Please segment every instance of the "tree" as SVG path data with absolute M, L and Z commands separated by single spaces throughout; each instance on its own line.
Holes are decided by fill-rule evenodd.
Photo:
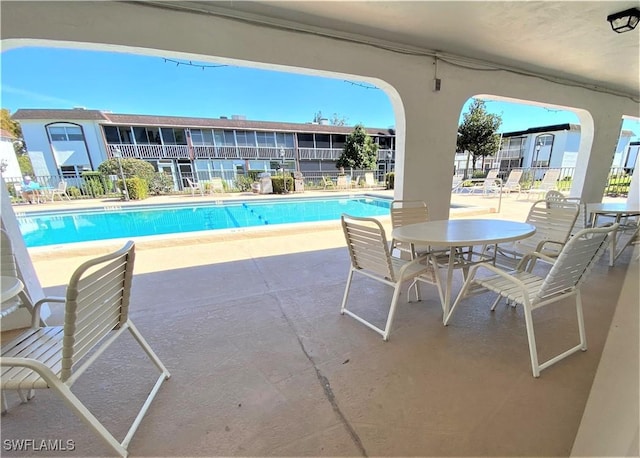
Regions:
M 499 115 L 489 114 L 486 110 L 484 101 L 474 98 L 468 112 L 463 115 L 463 120 L 458 129 L 457 147 L 458 151 L 470 153 L 473 159 L 472 168 L 475 172 L 475 165 L 477 157 L 482 157 L 484 166 L 484 157 L 493 155 L 498 151 L 499 145 L 499 135 L 496 133 L 501 124 L 502 120 Z M 466 168 L 465 170 L 465 179 L 466 177 Z
M 346 126 L 347 124 L 348 118 L 344 116 L 333 113 L 333 115 L 331 119 L 330 120 L 330 124 L 336 126 Z
M 375 169 L 377 162 L 378 145 L 374 143 L 373 139 L 368 135 L 363 125 L 357 124 L 352 132 L 347 138 L 341 155 L 336 164 L 336 168 L 350 168 L 370 170 Z
M 13 142 L 14 150 L 17 155 L 21 155 L 26 154 L 26 145 L 24 141 L 22 132 L 20 124 L 16 121 L 11 118 L 10 110 L 3 108 L 0 111 L 0 128 L 10 133 L 14 138 L 14 144 Z
M 125 177 L 130 178 L 136 176 L 146 180 L 147 184 L 151 183 L 155 175 L 155 171 L 153 167 L 150 163 L 143 160 L 130 158 L 125 158 L 120 160 Z M 105 161 L 98 166 L 98 171 L 104 175 L 115 175 L 120 176 L 120 170 L 118 162 L 118 159 L 112 158 Z
M 329 121 L 331 125 L 338 126 L 346 126 L 348 118 L 346 116 L 340 115 L 337 113 L 333 113 L 333 115 Z M 315 113 L 313 118 L 313 122 L 320 124 L 323 119 L 326 119 L 320 110 Z

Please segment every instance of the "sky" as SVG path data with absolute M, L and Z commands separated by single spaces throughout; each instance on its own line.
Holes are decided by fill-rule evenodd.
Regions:
M 7 50 L 0 55 L 0 106 L 13 113 L 21 108 L 66 109 L 81 107 L 125 114 L 158 115 L 215 118 L 222 116 L 243 115 L 249 120 L 303 123 L 312 121 L 318 111 L 330 119 L 335 115 L 346 120 L 346 124 L 351 126 L 360 123 L 368 127 L 387 128 L 396 126 L 391 103 L 384 91 L 361 81 L 328 78 L 234 66 L 218 66 L 214 63 L 201 63 L 132 54 L 112 52 L 33 47 Z M 578 123 L 577 116 L 567 111 L 496 101 L 486 101 L 486 111 L 502 116 L 502 124 L 498 132 L 511 132 L 535 127 L 565 123 Z M 634 131 L 636 141 L 640 133 L 640 121 L 625 121 L 623 128 Z M 469 101 L 463 108 L 461 115 L 465 112 Z

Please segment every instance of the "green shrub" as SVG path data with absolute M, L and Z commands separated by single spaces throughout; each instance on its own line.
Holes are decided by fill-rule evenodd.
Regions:
M 385 175 L 385 179 L 386 189 L 391 190 L 389 189 L 394 189 L 395 181 L 395 172 L 390 172 Z
M 149 185 L 149 191 L 155 195 L 159 195 L 162 193 L 166 193 L 170 192 L 173 188 L 174 184 L 173 180 L 171 176 L 165 173 L 161 172 L 156 172 L 153 176 Z
M 81 174 L 84 181 L 85 194 L 94 197 L 100 197 L 105 195 L 105 189 L 108 189 L 108 186 L 105 186 L 105 176 L 101 172 L 95 171 L 86 171 Z
M 252 187 L 252 183 L 258 180 L 256 179 L 258 178 L 253 179 L 249 176 L 242 175 L 238 175 L 235 182 L 236 187 L 242 192 L 249 191 L 251 191 Z M 256 176 L 257 177 L 257 173 Z
M 78 187 L 74 186 L 70 186 L 67 190 L 67 194 L 72 198 L 79 198 L 82 196 L 82 192 L 81 191 Z
M 276 176 L 271 178 L 272 182 L 273 192 L 277 194 L 284 194 L 284 181 L 282 176 Z M 294 181 L 291 176 L 286 176 L 286 188 L 289 193 L 293 190 Z
M 149 184 L 145 180 L 138 177 L 128 178 L 126 180 L 127 189 L 129 196 L 130 200 L 142 200 L 148 197 Z M 119 188 L 124 192 L 124 188 L 122 180 L 118 180 L 117 184 Z
M 265 172 L 262 170 L 249 170 L 247 173 L 247 177 L 253 182 L 258 180 L 258 176 L 259 174 Z
M 114 158 L 105 161 L 98 166 L 98 171 L 104 175 L 105 177 L 109 175 L 116 175 L 121 178 L 120 168 L 120 164 L 125 177 L 138 177 L 144 180 L 149 186 L 156 172 L 154 168 L 150 163 L 140 159 L 126 158 L 118 160 Z

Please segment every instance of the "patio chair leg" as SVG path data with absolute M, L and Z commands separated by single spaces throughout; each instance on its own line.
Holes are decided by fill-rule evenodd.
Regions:
M 343 316 L 344 315 L 349 292 L 353 277 L 354 272 L 351 268 L 348 276 L 342 303 L 341 306 L 340 312 Z
M 529 346 L 532 369 L 533 376 L 537 378 L 540 376 L 540 369 L 538 359 L 537 350 L 534 331 L 533 325 L 533 321 L 532 312 L 528 304 L 524 304 L 524 309 L 525 321 Z
M 393 295 L 392 301 L 386 323 L 383 335 L 383 340 L 388 341 L 389 339 L 390 329 L 393 321 L 399 296 L 400 296 L 400 290 L 401 286 L 400 284 L 396 284 Z

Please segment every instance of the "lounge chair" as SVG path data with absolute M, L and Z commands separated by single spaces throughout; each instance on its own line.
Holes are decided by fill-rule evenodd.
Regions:
M 213 177 L 210 181 L 210 193 L 213 194 L 219 193 L 224 195 L 225 191 L 224 184 L 222 178 L 217 177 Z
M 511 170 L 507 179 L 503 184 L 502 188 L 503 192 L 510 193 L 513 191 L 517 191 L 519 195 L 521 191 L 520 179 L 521 180 L 523 173 L 523 169 L 515 169 Z
M 488 171 L 487 175 L 482 183 L 482 190 L 484 195 L 493 194 L 501 192 L 502 186 L 502 182 L 500 178 L 498 178 L 499 169 L 492 169 Z
M 522 192 L 527 194 L 528 198 L 533 194 L 537 196 L 540 199 L 544 198 L 547 192 L 553 190 L 557 190 L 557 186 L 561 171 L 560 169 L 548 169 L 540 182 L 537 186 Z
M 199 191 L 201 196 L 204 196 L 204 190 L 200 183 L 196 182 L 189 178 L 186 178 L 187 184 L 191 191 L 192 197 L 196 196 L 195 195 L 195 191 Z
M 330 190 L 328 189 L 336 190 L 336 185 L 330 177 L 322 176 L 322 181 L 324 186 L 324 190 Z
M 365 186 L 368 188 L 372 188 L 376 186 L 377 186 L 377 184 L 374 177 L 374 173 L 372 172 L 367 172 L 364 174 L 364 178 Z

